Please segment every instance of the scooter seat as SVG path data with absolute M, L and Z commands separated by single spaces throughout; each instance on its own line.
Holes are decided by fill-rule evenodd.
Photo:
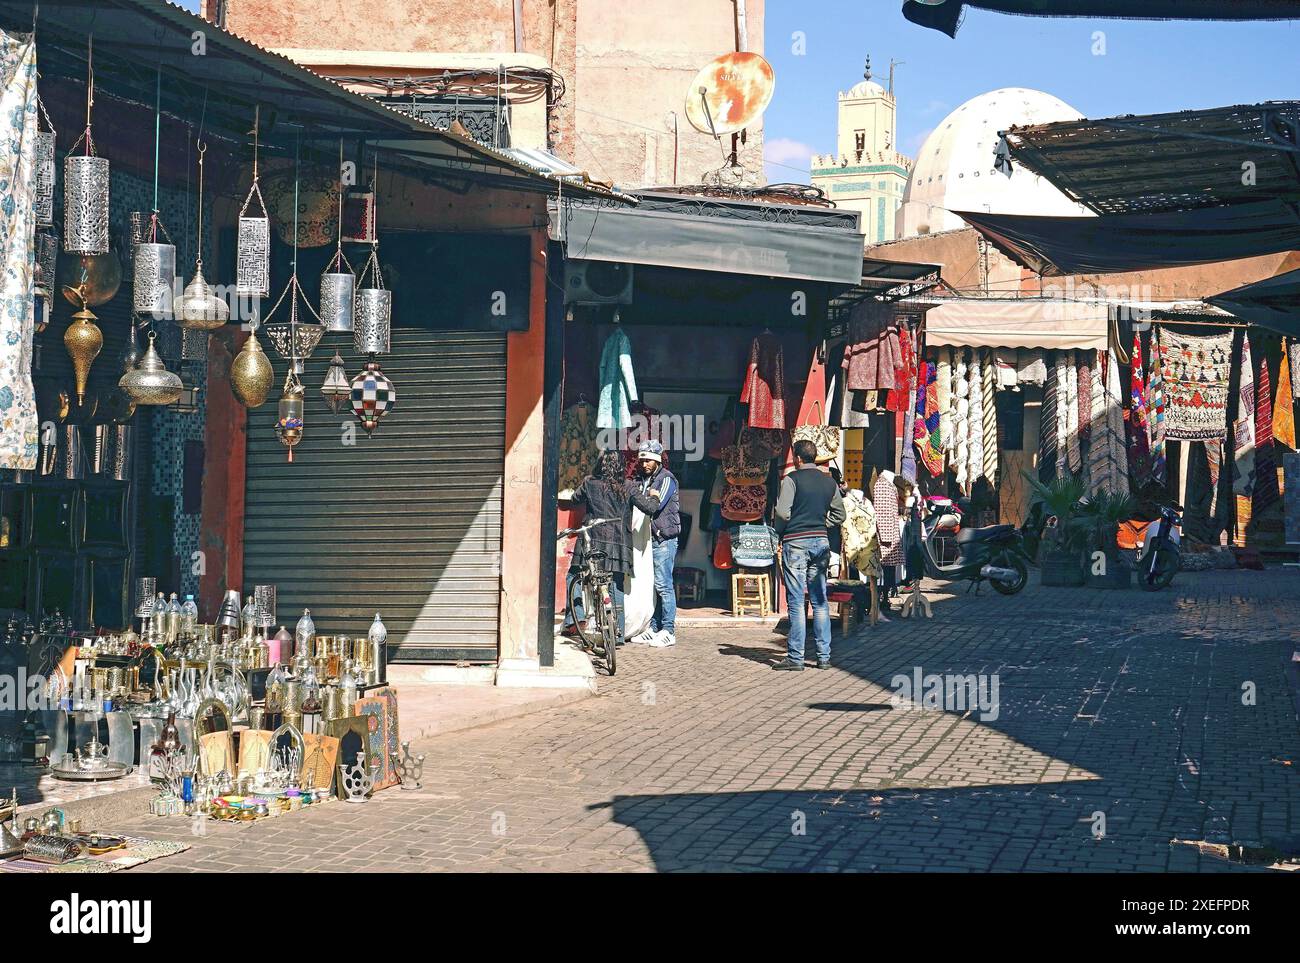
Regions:
M 1011 525 L 995 525 L 976 529 L 964 528 L 957 534 L 956 539 L 957 544 L 969 544 L 969 543 L 1002 538 L 1015 531 L 1015 527 Z

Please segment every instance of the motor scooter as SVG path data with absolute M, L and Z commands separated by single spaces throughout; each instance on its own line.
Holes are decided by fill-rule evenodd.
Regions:
M 1148 591 L 1156 591 L 1169 586 L 1180 567 L 1181 557 L 1181 505 L 1161 506 L 1161 517 L 1147 526 L 1137 558 L 1136 565 L 1137 578 L 1142 589 Z
M 1028 583 L 1029 560 L 1025 553 L 1021 534 L 1013 525 L 996 525 L 979 528 L 960 527 L 961 506 L 932 498 L 924 515 L 920 506 L 914 506 L 909 534 L 912 544 L 908 546 L 909 558 L 920 558 L 927 578 L 944 581 L 971 581 L 975 591 L 986 580 L 1001 594 L 1010 596 L 1019 593 Z M 957 560 L 942 564 L 937 538 L 956 530 Z

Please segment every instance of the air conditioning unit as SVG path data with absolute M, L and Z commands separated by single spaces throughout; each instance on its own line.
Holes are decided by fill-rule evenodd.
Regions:
M 589 260 L 569 260 L 565 266 L 565 302 L 581 304 L 630 304 L 633 300 L 633 266 L 624 263 Z

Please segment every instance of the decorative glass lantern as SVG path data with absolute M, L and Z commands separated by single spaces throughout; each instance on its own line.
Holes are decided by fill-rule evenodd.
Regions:
M 351 394 L 351 385 L 346 373 L 343 359 L 337 351 L 331 360 L 321 391 L 324 400 L 332 413 L 337 414 L 342 410 L 343 405 L 349 401 Z
M 278 408 L 278 413 L 275 429 L 280 441 L 288 450 L 288 461 L 292 464 L 294 447 L 301 442 L 304 426 L 304 388 L 291 369 L 285 383 Z
M 393 383 L 380 369 L 378 362 L 372 359 L 367 362 L 366 368 L 351 381 L 351 407 L 369 437 L 378 425 L 380 419 L 396 404 L 396 392 Z
M 167 370 L 161 357 L 154 346 L 156 334 L 151 331 L 145 353 L 136 367 L 126 372 L 119 381 L 119 386 L 136 404 L 149 405 L 171 405 L 178 400 L 185 388 L 180 376 Z
M 265 403 L 273 380 L 273 369 L 257 337 L 254 329 L 231 365 L 230 376 L 232 390 L 238 400 L 247 408 L 256 408 Z
M 79 156 L 66 156 L 64 163 L 64 250 L 69 253 L 96 255 L 107 253 L 109 249 L 109 196 L 110 184 L 109 163 L 107 159 L 89 153 Z

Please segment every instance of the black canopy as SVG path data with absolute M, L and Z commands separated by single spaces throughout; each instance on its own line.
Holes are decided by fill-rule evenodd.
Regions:
M 1022 15 L 1069 17 L 1104 17 L 1133 19 L 1228 20 L 1300 19 L 1300 0 L 904 0 L 903 15 L 913 23 L 939 30 L 954 38 L 960 25 L 965 6 Z
M 1248 322 L 1295 337 L 1300 337 L 1300 270 L 1294 270 L 1205 299 L 1210 303 Z

